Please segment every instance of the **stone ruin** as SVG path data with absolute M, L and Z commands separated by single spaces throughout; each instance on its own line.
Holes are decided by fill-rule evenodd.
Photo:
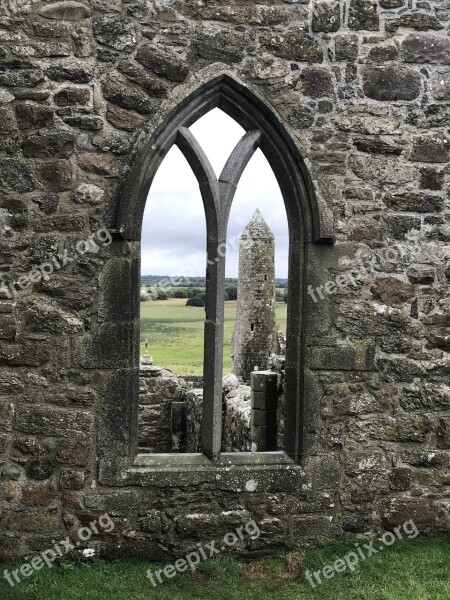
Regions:
M 238 289 L 236 323 L 233 336 L 233 372 L 239 378 L 249 382 L 251 372 L 255 370 L 265 370 L 269 367 L 270 357 L 275 352 L 277 344 L 277 335 L 275 317 L 275 242 L 274 237 L 258 209 L 243 231 L 240 241 Z
M 443 0 L 322 0 L 290 2 L 279 0 L 177 0 L 155 14 L 141 0 L 3 2 L 0 6 L 0 366 L 0 558 L 9 560 L 48 548 L 107 511 L 114 520 L 114 532 L 93 537 L 88 544 L 100 556 L 112 558 L 134 555 L 156 560 L 183 555 L 197 543 L 208 543 L 254 517 L 262 535 L 233 547 L 235 554 L 251 554 L 355 535 L 369 537 L 413 519 L 421 533 L 449 532 L 450 412 L 449 363 L 449 214 L 448 125 L 450 110 L 450 6 Z M 248 131 L 237 157 L 242 168 L 257 146 L 264 152 L 281 186 L 290 228 L 290 269 L 282 451 L 213 455 L 147 454 L 138 451 L 139 365 L 139 265 L 141 221 L 149 187 L 160 162 L 174 142 L 184 151 L 200 182 L 208 214 L 210 255 L 214 256 L 226 215 L 218 210 L 217 189 L 226 200 L 240 177 L 235 161 L 216 181 L 187 131 L 191 123 L 214 106 L 224 110 Z M 208 371 L 213 397 L 205 398 L 207 430 L 202 432 L 211 448 L 219 445 L 223 391 L 213 347 Z M 216 340 L 221 319 L 209 318 L 209 337 Z M 222 273 L 218 264 L 211 281 L 220 290 Z

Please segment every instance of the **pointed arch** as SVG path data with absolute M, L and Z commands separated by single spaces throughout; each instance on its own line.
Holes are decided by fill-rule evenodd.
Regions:
M 101 358 L 100 364 L 115 370 L 105 391 L 99 453 L 101 481 L 111 485 L 161 481 L 166 485 L 180 485 L 189 471 L 190 481 L 218 481 L 225 476 L 229 464 L 234 467 L 233 473 L 247 480 L 249 475 L 247 465 L 251 465 L 257 478 L 265 472 L 264 487 L 268 489 L 298 484 L 302 472 L 292 467 L 314 451 L 317 436 L 318 410 L 316 384 L 308 368 L 305 354 L 307 334 L 316 331 L 321 323 L 327 328 L 327 303 L 314 310 L 307 296 L 308 284 L 320 282 L 323 270 L 325 246 L 333 241 L 326 216 L 319 204 L 310 175 L 298 148 L 279 118 L 257 95 L 228 75 L 222 75 L 201 86 L 178 105 L 151 136 L 141 136 L 130 159 L 130 169 L 122 185 L 117 209 L 115 257 L 111 260 L 111 272 L 118 276 L 108 276 L 103 290 L 105 303 L 111 304 L 112 322 L 97 335 L 89 349 Z M 139 386 L 139 306 L 138 289 L 142 219 L 149 190 L 158 168 L 174 143 L 183 152 L 197 178 L 205 207 L 208 234 L 207 253 L 211 269 L 208 274 L 205 331 L 203 439 L 203 455 L 178 455 L 176 460 L 163 455 L 137 455 L 137 402 Z M 248 456 L 236 454 L 220 456 L 221 376 L 223 344 L 220 339 L 222 328 L 224 263 L 217 249 L 225 237 L 229 210 L 240 176 L 257 147 L 263 152 L 278 182 L 286 208 L 289 230 L 289 275 L 285 396 L 285 452 Z M 239 123 L 246 132 L 217 179 L 206 157 L 187 128 L 213 108 L 219 108 Z M 119 340 L 116 355 L 111 355 L 108 343 Z M 241 482 L 233 479 L 232 485 L 240 490 Z
M 258 145 L 268 161 L 278 181 L 285 204 L 288 219 L 303 241 L 329 243 L 333 241 L 333 236 L 316 196 L 311 176 L 297 147 L 284 126 L 274 112 L 254 93 L 227 74 L 223 74 L 202 85 L 177 106 L 168 116 L 155 133 L 148 139 L 139 141 L 133 158 L 132 165 L 121 190 L 116 228 L 123 238 L 129 240 L 139 240 L 146 199 L 154 177 L 165 156 L 173 145 L 180 143 L 180 129 L 189 128 L 194 122 L 214 108 L 219 108 L 237 122 L 247 132 L 260 130 L 261 136 Z

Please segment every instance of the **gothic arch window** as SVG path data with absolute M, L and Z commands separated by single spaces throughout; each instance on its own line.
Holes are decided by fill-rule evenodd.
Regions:
M 130 272 L 121 285 L 131 287 L 139 279 L 139 245 L 143 215 L 148 192 L 154 177 L 165 156 L 174 145 L 180 149 L 197 178 L 205 210 L 207 229 L 207 270 L 202 439 L 203 455 L 136 455 L 138 369 L 139 365 L 139 301 L 132 301 L 128 320 L 133 326 L 122 328 L 127 338 L 124 343 L 129 352 L 111 377 L 105 393 L 100 450 L 102 480 L 114 483 L 150 482 L 170 471 L 169 484 L 176 484 L 186 471 L 203 473 L 203 479 L 218 480 L 217 470 L 229 465 L 271 469 L 280 464 L 289 470 L 312 448 L 311 410 L 304 395 L 305 345 L 304 324 L 308 265 L 308 248 L 311 244 L 331 242 L 331 238 L 324 229 L 310 177 L 297 148 L 279 120 L 261 100 L 228 76 L 221 76 L 205 85 L 183 102 L 149 140 L 138 145 L 130 170 L 122 189 L 117 218 L 117 244 L 127 248 L 118 252 L 126 257 Z M 247 164 L 258 148 L 263 152 L 277 179 L 283 198 L 288 219 L 290 243 L 285 402 L 285 451 L 255 456 L 235 455 L 221 455 L 223 308 L 225 273 L 223 258 L 229 213 L 239 180 Z M 203 150 L 189 129 L 196 120 L 217 106 L 241 125 L 246 132 L 231 154 L 220 175 L 216 176 Z

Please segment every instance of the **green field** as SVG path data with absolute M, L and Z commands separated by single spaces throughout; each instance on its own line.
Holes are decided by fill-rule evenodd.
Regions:
M 331 579 L 322 578 L 322 585 L 312 588 L 305 576 L 308 570 L 313 572 L 342 559 L 347 551 L 354 551 L 354 542 L 304 549 L 286 556 L 280 554 L 255 562 L 242 562 L 225 556 L 199 564 L 197 571 L 179 574 L 154 588 L 145 574 L 149 567 L 153 573 L 166 565 L 153 565 L 133 559 L 109 563 L 97 562 L 79 565 L 67 563 L 61 567 L 39 570 L 13 588 L 0 576 L 0 599 L 5 600 L 215 600 L 388 600 L 448 600 L 450 596 L 450 545 L 447 540 L 425 540 L 415 539 L 401 541 L 372 557 L 358 564 L 355 570 L 338 573 Z
M 149 345 L 149 353 L 153 358 L 155 364 L 169 368 L 175 373 L 181 375 L 201 375 L 203 368 L 203 342 L 205 309 L 196 307 L 185 307 L 186 299 L 171 299 L 158 301 L 141 302 L 141 356 L 144 352 L 144 342 L 147 338 Z M 236 301 L 227 301 L 225 305 L 225 318 L 224 333 L 225 337 L 224 352 L 224 373 L 231 372 L 231 340 L 234 327 L 236 311 Z M 285 303 L 276 303 L 277 328 L 286 331 L 286 323 L 287 307 Z

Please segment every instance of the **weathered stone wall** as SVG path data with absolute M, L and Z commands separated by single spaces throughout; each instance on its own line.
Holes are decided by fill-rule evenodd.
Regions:
M 190 386 L 183 378 L 174 376 L 171 371 L 155 366 L 140 369 L 139 412 L 138 445 L 140 452 L 165 453 L 174 451 L 172 436 L 172 402 L 177 401 L 185 402 Z
M 88 3 L 16 2 L 2 1 L 0 28 L 0 271 L 7 282 L 24 288 L 15 298 L 3 289 L 0 310 L 0 554 L 3 558 L 47 547 L 107 510 L 114 518 L 116 530 L 89 542 L 111 557 L 134 553 L 154 558 L 187 552 L 197 541 L 214 539 L 252 516 L 261 525 L 262 537 L 235 550 L 249 552 L 389 528 L 413 517 L 420 531 L 448 531 L 450 432 L 449 348 L 449 185 L 447 128 L 450 112 L 450 3 L 446 0 L 344 0 L 337 2 L 175 1 L 167 10 L 150 17 L 144 1 L 94 0 Z M 179 486 L 111 487 L 99 482 L 97 461 L 105 395 L 117 387 L 124 350 L 116 321 L 126 332 L 132 325 L 116 317 L 127 311 L 130 295 L 102 296 L 102 291 L 128 276 L 124 264 L 139 251 L 135 242 L 90 245 L 91 252 L 79 252 L 76 245 L 103 227 L 115 228 L 119 185 L 132 160 L 132 150 L 142 132 L 152 132 L 184 98 L 208 79 L 223 73 L 243 82 L 276 113 L 305 157 L 320 202 L 333 216 L 336 245 L 311 247 L 309 257 L 320 292 L 308 296 L 306 398 L 318 424 L 308 431 L 314 448 L 301 464 L 299 487 L 273 484 L 269 494 L 262 484 L 232 489 L 225 480 L 206 484 L 200 476 Z M 58 253 L 65 256 L 48 279 L 23 279 L 33 266 L 51 262 Z M 108 359 L 95 353 L 94 339 L 107 347 Z M 113 446 L 124 444 L 120 433 Z
M 176 376 L 169 370 L 157 366 L 141 367 L 140 374 L 138 444 L 139 452 L 155 453 L 188 452 L 194 453 L 201 452 L 203 393 L 202 388 L 195 387 L 190 379 L 201 379 L 196 377 Z M 238 379 L 233 375 L 229 375 L 224 378 L 223 393 L 223 415 L 222 452 L 247 452 L 251 450 L 250 424 L 251 396 L 250 386 L 238 385 Z M 172 414 L 172 406 L 173 402 L 182 407 L 182 422 L 176 421 Z M 177 447 L 178 439 L 183 439 L 183 447 Z
M 251 421 L 251 395 L 249 386 L 237 385 L 231 389 L 224 388 L 223 407 L 222 452 L 251 452 L 251 445 L 250 425 Z M 187 424 L 187 452 L 201 452 L 202 427 L 203 389 L 195 389 L 188 392 L 186 400 Z

